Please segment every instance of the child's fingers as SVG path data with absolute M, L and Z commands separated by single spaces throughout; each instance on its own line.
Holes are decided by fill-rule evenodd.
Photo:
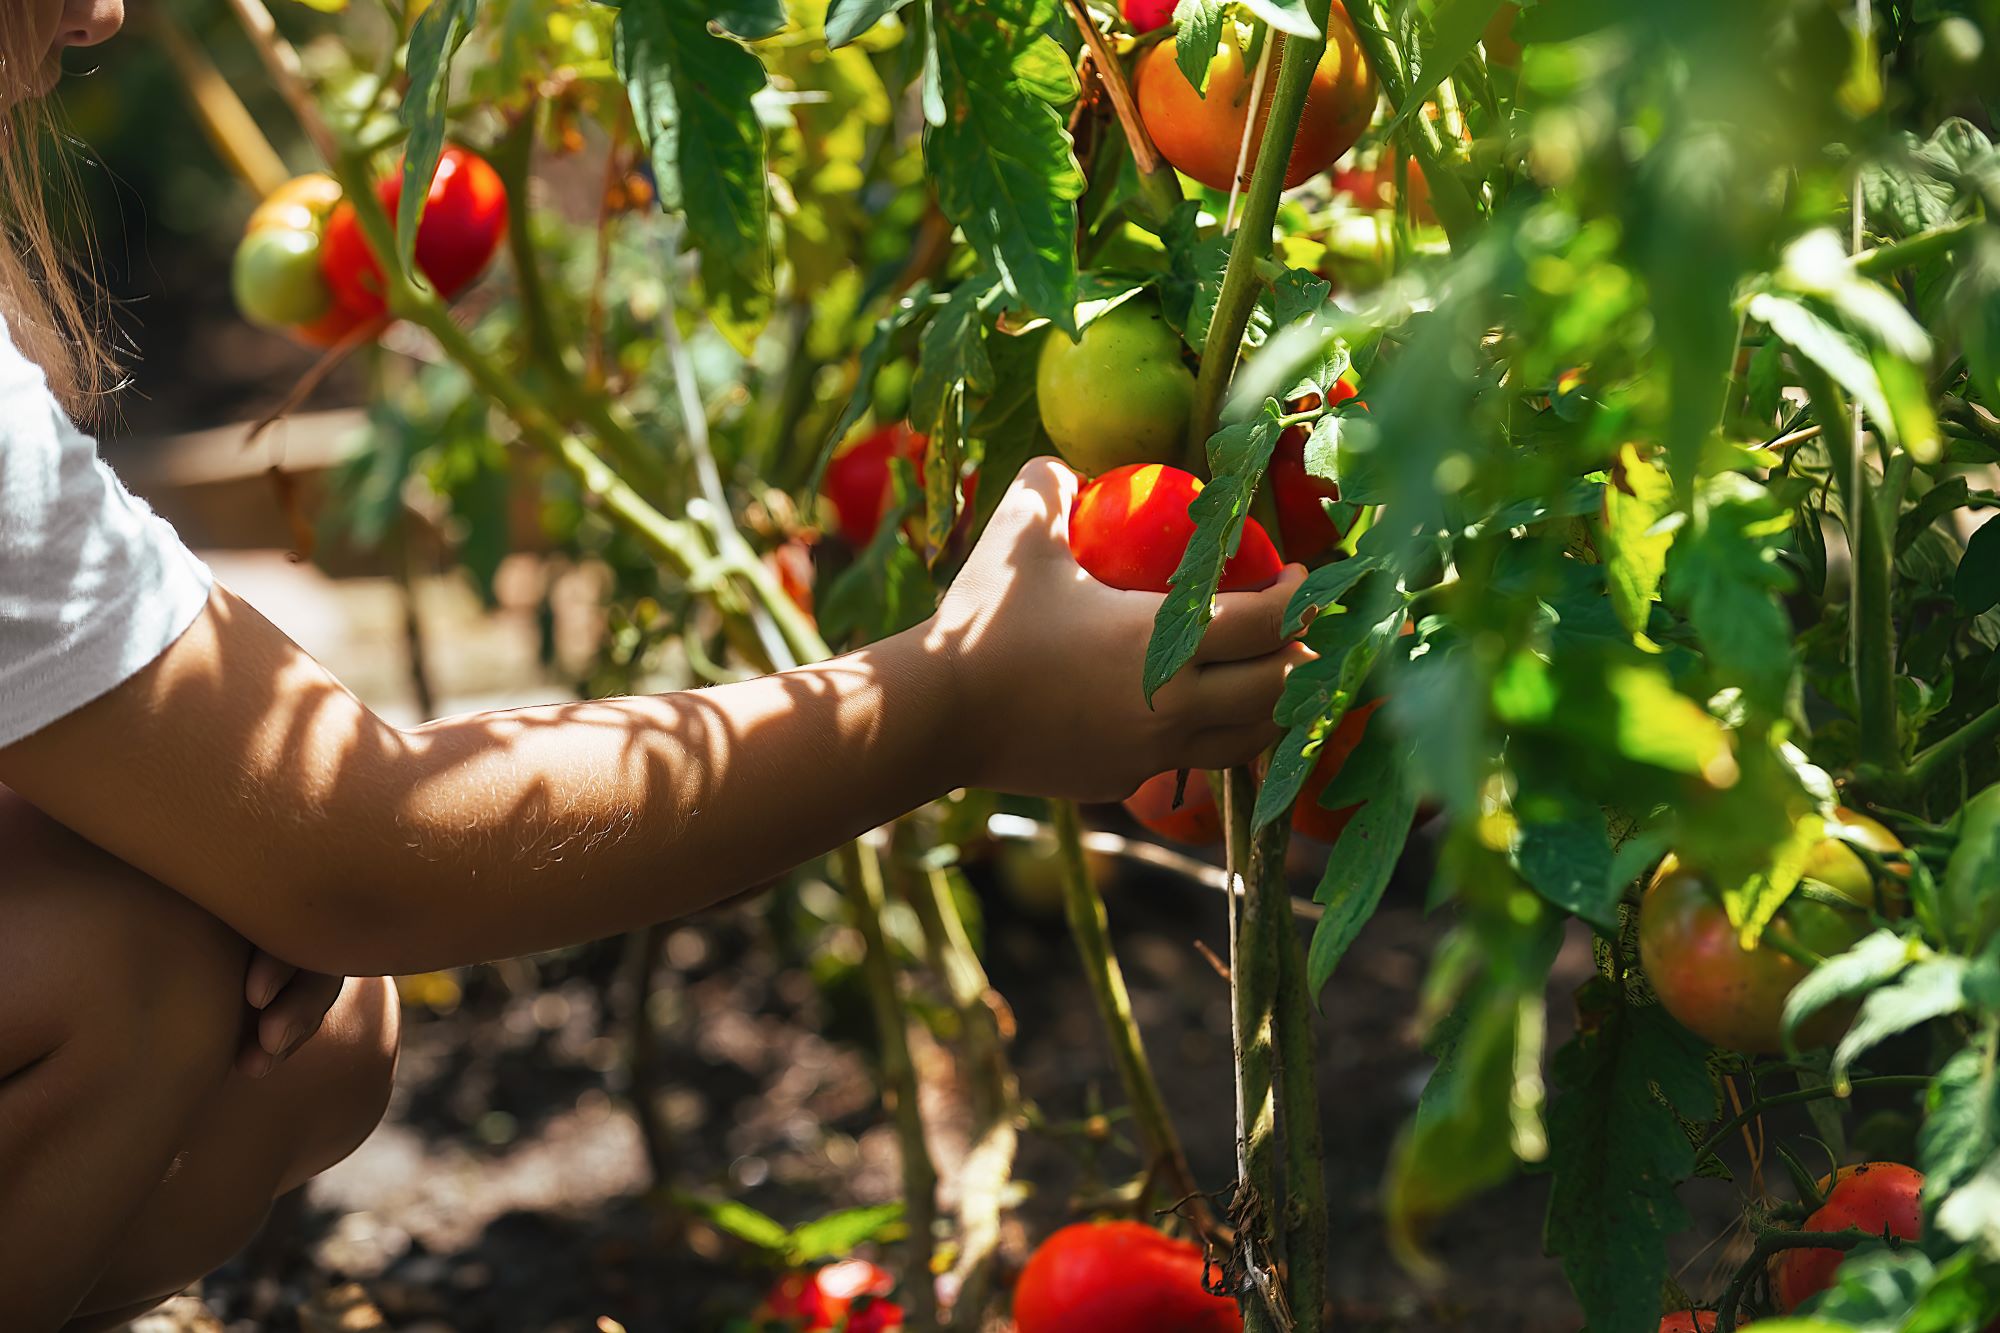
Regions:
M 1284 642 L 1283 627 L 1287 605 L 1306 575 L 1303 566 L 1287 566 L 1276 585 L 1257 592 L 1228 593 L 1217 595 L 1213 617 L 1193 658 L 1197 664 L 1241 661 L 1275 653 Z
M 284 989 L 296 974 L 297 969 L 260 950 L 253 953 L 246 976 L 244 997 L 251 1008 L 258 1010 L 266 1008 Z
M 340 977 L 301 971 L 258 1015 L 254 1031 L 239 1058 L 239 1067 L 252 1077 L 262 1077 L 318 1031 L 326 1015 L 340 995 L 345 980 Z

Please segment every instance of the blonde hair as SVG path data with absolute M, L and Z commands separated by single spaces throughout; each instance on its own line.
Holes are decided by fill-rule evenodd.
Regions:
M 67 169 L 47 151 L 58 142 L 51 108 L 32 85 L 47 53 L 38 50 L 27 7 L 14 0 L 0 0 L 0 131 L 0 309 L 13 340 L 23 354 L 42 368 L 54 393 L 72 415 L 81 420 L 99 416 L 107 395 L 119 382 L 119 368 L 106 334 L 108 309 L 102 287 L 72 265 L 49 217 L 50 178 L 67 181 Z

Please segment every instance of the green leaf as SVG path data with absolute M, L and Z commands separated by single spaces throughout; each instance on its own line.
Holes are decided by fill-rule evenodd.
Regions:
M 1549 902 L 1611 935 L 1617 934 L 1617 905 L 1623 896 L 1624 882 L 1612 879 L 1613 853 L 1604 816 L 1600 813 L 1558 822 L 1523 824 L 1514 854 L 1518 870 L 1526 881 Z
M 784 28 L 788 20 L 783 0 L 720 0 L 709 14 L 714 23 L 726 32 L 740 38 L 753 41 L 771 36 Z
M 1640 456 L 1630 444 L 1622 448 L 1624 488 L 1614 485 L 1604 487 L 1606 549 L 1604 553 L 1607 592 L 1621 622 L 1635 635 L 1644 632 L 1660 588 L 1677 528 L 1662 523 L 1674 510 L 1672 481 L 1660 470 Z
M 1223 426 L 1207 443 L 1214 476 L 1189 507 L 1197 527 L 1172 578 L 1169 591 L 1156 616 L 1146 656 L 1143 686 L 1148 700 L 1192 659 L 1211 620 L 1213 602 L 1224 566 L 1238 546 L 1256 482 L 1266 470 L 1281 431 L 1274 403 L 1255 419 Z
M 1074 337 L 1077 279 L 1075 253 L 1076 203 L 1086 185 L 1058 104 L 1075 98 L 1075 73 L 1061 47 L 1042 34 L 1059 12 L 1055 0 L 931 0 L 929 68 L 924 100 L 926 118 L 925 155 L 940 206 L 1028 313 L 1046 316 Z
M 1397 113 L 1382 132 L 1386 136 L 1393 134 L 1421 108 L 1429 96 L 1478 45 L 1488 24 L 1500 10 L 1504 0 L 1439 0 L 1428 12 L 1422 43 L 1418 46 L 1410 87 Z
M 1320 29 L 1314 21 L 1304 0 L 1240 0 L 1244 8 L 1276 30 L 1299 37 L 1313 37 L 1320 35 Z M 1275 62 L 1271 77 L 1275 78 Z
M 791 1234 L 777 1221 L 733 1199 L 709 1197 L 674 1189 L 671 1196 L 679 1206 L 707 1221 L 718 1229 L 778 1257 L 786 1253 Z
M 1371 726 L 1323 797 L 1334 796 L 1336 785 L 1361 785 L 1370 795 L 1347 825 L 1333 849 L 1314 896 L 1326 909 L 1311 938 L 1308 957 L 1308 986 L 1315 996 L 1321 991 L 1364 926 L 1376 911 L 1414 822 L 1417 796 L 1403 776 L 1403 744 L 1388 727 Z
M 1918 1161 L 1925 1174 L 1924 1195 L 1927 1206 L 1932 1208 L 1973 1178 L 1987 1161 L 2000 1153 L 2000 1071 L 1990 1064 L 1977 1046 L 1970 1046 L 1955 1053 L 1934 1077 L 1926 1097 L 1927 1111 L 1918 1142 Z
M 1895 547 L 1899 555 L 1909 547 L 1921 533 L 1932 526 L 1940 518 L 1969 503 L 1970 489 L 1967 477 L 1955 474 L 1943 482 L 1933 486 L 1902 514 L 1897 523 Z
M 832 0 L 828 7 L 825 28 L 827 46 L 837 49 L 852 42 L 888 16 L 903 9 L 912 0 Z
M 1769 325 L 1772 332 L 1820 368 L 1860 403 L 1870 419 L 1887 428 L 1894 425 L 1894 416 L 1874 364 L 1855 339 L 1796 299 L 1765 293 L 1753 297 L 1747 310 L 1751 317 Z
M 1897 977 L 1916 958 L 1911 945 L 1895 932 L 1883 929 L 1866 936 L 1846 952 L 1827 959 L 1800 981 L 1786 1001 L 1783 1018 L 1783 1037 L 1790 1048 L 1798 1028 L 1820 1010 L 1873 989 Z
M 999 287 L 988 280 L 973 279 L 960 284 L 927 323 L 919 340 L 919 358 L 911 389 L 909 424 L 918 432 L 929 433 L 938 429 L 950 395 L 957 389 L 982 397 L 992 386 L 992 366 L 985 350 L 985 313 L 1001 293 Z
M 617 31 L 616 64 L 631 103 L 635 124 L 650 155 L 662 207 L 685 214 L 690 236 L 699 252 L 704 289 L 715 326 L 742 351 L 769 314 L 773 286 L 769 194 L 766 181 L 764 130 L 751 101 L 768 82 L 761 62 L 737 42 L 711 33 L 705 9 L 693 0 L 622 0 Z
M 849 1208 L 804 1224 L 793 1230 L 786 1239 L 787 1263 L 794 1266 L 808 1264 L 821 1259 L 847 1256 L 856 1247 L 875 1238 L 904 1217 L 905 1205 L 901 1202 Z
M 1289 602 L 1285 613 L 1284 634 L 1295 635 L 1304 625 L 1308 612 L 1322 612 L 1338 603 L 1361 578 L 1382 566 L 1379 558 L 1359 556 L 1319 567 L 1308 574 Z
M 892 351 L 897 337 L 910 326 L 931 313 L 935 307 L 927 280 L 918 283 L 902 296 L 892 308 L 877 321 L 868 342 L 862 350 L 855 388 L 815 462 L 808 489 L 817 491 L 823 479 L 824 471 L 841 441 L 868 410 L 876 377 Z
M 1685 611 L 1723 678 L 1742 685 L 1766 715 L 1780 711 L 1794 661 L 1791 622 L 1776 594 L 1790 586 L 1790 574 L 1778 560 L 1779 542 L 1789 534 L 1790 517 L 1763 487 L 1738 473 L 1725 473 L 1709 480 L 1692 529 L 1680 535 L 1671 551 L 1665 587 L 1670 598 Z
M 1620 1008 L 1597 1027 L 1588 1027 L 1558 1052 L 1552 1065 L 1556 1091 L 1549 1114 L 1550 1158 L 1554 1168 L 1545 1233 L 1546 1248 L 1559 1258 L 1592 1328 L 1606 1331 L 1650 1329 L 1659 1321 L 1659 1291 L 1668 1274 L 1666 1241 L 1690 1221 L 1674 1191 L 1693 1171 L 1695 1153 L 1680 1119 L 1704 1123 L 1715 1115 L 1716 1094 L 1702 1045 L 1657 1007 Z
M 2000 522 L 1988 521 L 1974 532 L 1959 563 L 1953 583 L 1953 597 L 1962 613 L 1978 616 L 2000 604 Z
M 1176 62 L 1189 83 L 1199 92 L 1205 93 L 1209 67 L 1219 47 L 1229 12 L 1229 0 L 1179 0 L 1175 13 Z
M 1989 1159 L 1976 1175 L 1944 1199 L 1937 1209 L 1936 1218 L 1939 1230 L 1951 1237 L 1974 1247 L 1988 1260 L 2000 1261 L 2000 1154 Z
M 1891 1036 L 1939 1017 L 1960 1012 L 1966 1008 L 1965 983 L 1969 963 L 1963 958 L 1945 955 L 1914 963 L 1898 980 L 1869 994 L 1853 1024 L 1836 1048 L 1830 1075 L 1836 1086 L 1843 1085 L 1848 1069 L 1860 1054 Z
M 476 18 L 476 0 L 438 0 L 418 19 L 411 36 L 407 58 L 409 85 L 400 109 L 400 118 L 409 131 L 403 159 L 401 193 L 396 219 L 397 262 L 404 272 L 415 274 L 414 255 L 418 228 L 443 149 L 452 58 L 463 43 Z

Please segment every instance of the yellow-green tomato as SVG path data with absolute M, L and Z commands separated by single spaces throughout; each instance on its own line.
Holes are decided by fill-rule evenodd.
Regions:
M 332 310 L 333 296 L 320 270 L 320 235 L 312 231 L 275 227 L 253 231 L 244 237 L 237 250 L 232 270 L 232 287 L 237 306 L 248 320 L 264 327 L 281 330 L 314 323 Z
M 1088 477 L 1126 465 L 1175 462 L 1181 457 L 1196 381 L 1182 360 L 1183 344 L 1150 296 L 1135 296 L 1092 320 L 1075 343 L 1059 330 L 1049 332 L 1038 363 L 1037 384 L 1039 411 L 1045 428 L 1066 462 Z

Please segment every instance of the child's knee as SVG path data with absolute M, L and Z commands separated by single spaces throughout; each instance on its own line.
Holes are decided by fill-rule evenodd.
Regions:
M 302 1083 L 312 1118 L 280 1190 L 292 1188 L 347 1157 L 378 1126 L 388 1106 L 399 1049 L 400 1008 L 396 990 L 389 978 L 350 978 L 322 1030 L 289 1062 L 298 1066 L 288 1072 Z

